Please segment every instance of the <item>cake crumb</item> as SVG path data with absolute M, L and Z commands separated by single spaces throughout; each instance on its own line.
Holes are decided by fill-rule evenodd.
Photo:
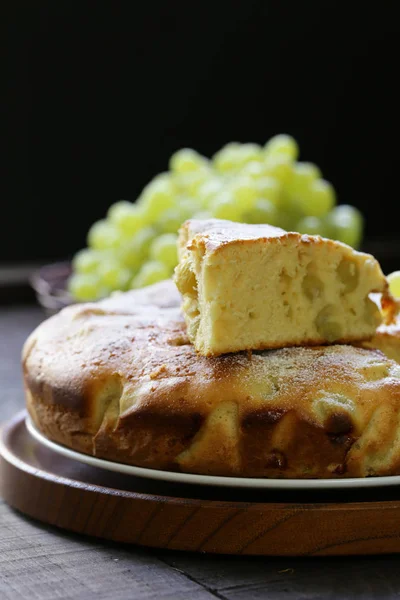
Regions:
M 160 375 L 167 372 L 167 369 L 165 364 L 164 364 L 162 365 L 161 365 L 156 369 L 150 373 L 149 377 L 153 380 L 159 378 Z

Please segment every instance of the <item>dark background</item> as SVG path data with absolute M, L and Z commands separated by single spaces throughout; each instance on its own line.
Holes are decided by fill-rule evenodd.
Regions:
M 169 156 L 178 147 L 191 146 L 209 156 L 229 140 L 263 142 L 276 132 L 290 132 L 300 143 L 302 158 L 316 162 L 336 187 L 340 201 L 357 205 L 367 216 L 367 239 L 396 239 L 399 225 L 393 214 L 397 211 L 399 183 L 398 166 L 400 127 L 399 56 L 399 28 L 394 1 L 367 4 L 363 2 L 238 1 L 190 2 L 165 1 L 161 2 L 9 1 L 2 5 L 6 63 L 3 99 L 5 106 L 5 174 L 1 205 L 0 261 L 62 259 L 84 245 L 88 226 L 103 215 L 110 204 L 120 198 L 134 199 L 153 174 L 166 169 Z

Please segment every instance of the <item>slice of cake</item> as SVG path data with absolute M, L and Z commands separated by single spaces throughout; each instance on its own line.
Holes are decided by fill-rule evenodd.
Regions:
M 382 321 L 382 314 L 369 294 L 381 292 L 383 305 L 389 315 L 394 302 L 389 293 L 387 282 L 376 259 L 370 255 L 356 251 L 345 244 L 316 236 L 303 235 L 266 225 L 251 225 L 213 219 L 187 221 L 181 229 L 179 243 L 179 263 L 175 273 L 175 282 L 183 297 L 183 309 L 190 339 L 199 353 L 206 356 L 245 350 L 359 341 L 371 338 Z

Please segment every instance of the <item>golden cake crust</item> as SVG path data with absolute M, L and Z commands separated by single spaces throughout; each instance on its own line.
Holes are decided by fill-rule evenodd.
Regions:
M 199 356 L 188 342 L 185 325 L 179 309 L 180 297 L 171 281 L 167 281 L 142 290 L 120 294 L 99 303 L 71 306 L 40 325 L 27 340 L 23 352 L 23 366 L 28 410 L 37 427 L 49 438 L 79 451 L 108 459 L 145 467 L 219 475 L 302 478 L 317 477 L 338 477 L 400 474 L 400 367 L 377 350 L 340 346 L 284 349 L 207 358 Z
M 192 219 L 185 222 L 180 231 L 180 247 L 184 250 L 188 241 L 196 237 L 196 243 L 203 245 L 208 251 L 217 251 L 226 245 L 233 244 L 245 245 L 256 240 L 268 240 L 272 238 L 290 237 L 299 238 L 301 234 L 286 231 L 280 228 L 266 224 L 246 224 L 218 219 L 210 219 L 202 220 Z M 306 238 L 310 237 L 305 235 Z

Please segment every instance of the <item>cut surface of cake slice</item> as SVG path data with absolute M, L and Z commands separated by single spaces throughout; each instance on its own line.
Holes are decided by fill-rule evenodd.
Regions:
M 179 262 L 175 274 L 175 282 L 183 297 L 183 310 L 187 324 L 189 338 L 199 353 L 208 356 L 240 351 L 318 344 L 356 342 L 371 338 L 382 321 L 382 313 L 369 295 L 380 292 L 382 305 L 388 316 L 388 322 L 394 303 L 388 291 L 388 285 L 377 260 L 371 255 L 359 252 L 342 243 L 320 237 L 291 232 L 267 225 L 251 225 L 215 219 L 187 221 L 180 230 L 179 243 Z

